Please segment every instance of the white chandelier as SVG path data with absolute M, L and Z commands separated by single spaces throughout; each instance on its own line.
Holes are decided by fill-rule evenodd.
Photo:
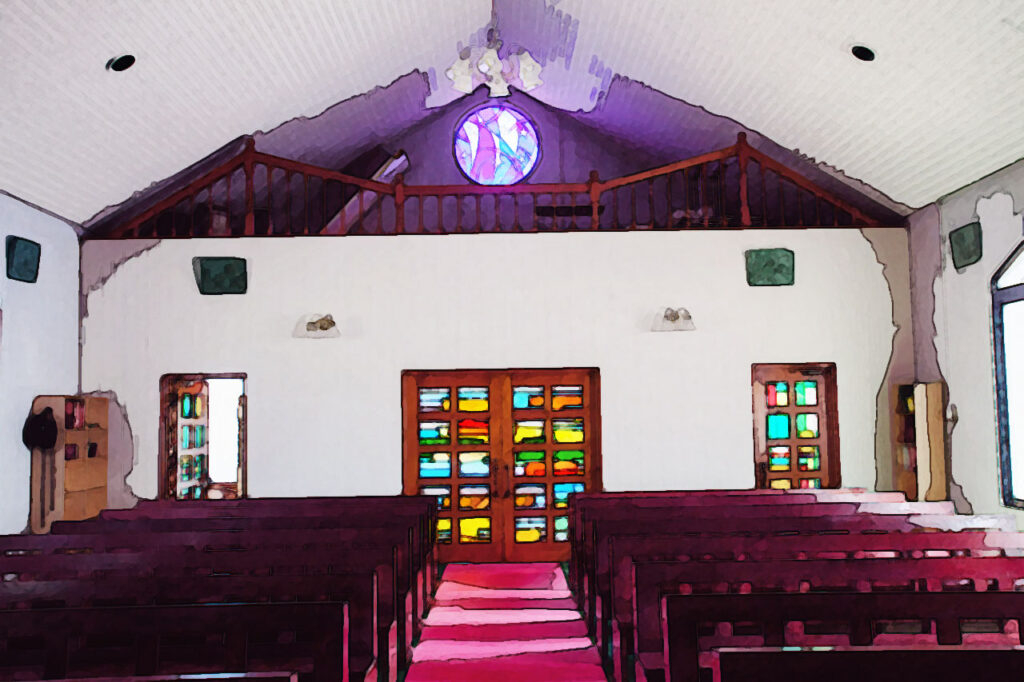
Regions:
M 447 69 L 446 75 L 452 82 L 452 87 L 461 92 L 468 94 L 483 83 L 489 87 L 491 97 L 504 97 L 510 95 L 509 86 L 514 86 L 523 91 L 530 91 L 542 84 L 540 77 L 541 65 L 525 50 L 501 60 L 498 54 L 501 44 L 496 27 L 488 31 L 488 46 L 465 48 L 460 54 L 460 58 Z

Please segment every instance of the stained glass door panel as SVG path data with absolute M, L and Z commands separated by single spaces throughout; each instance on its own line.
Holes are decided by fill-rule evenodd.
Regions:
M 754 429 L 755 439 L 755 481 L 758 488 L 788 489 L 801 488 L 831 488 L 840 486 L 838 423 L 836 404 L 836 371 L 834 363 L 805 363 L 801 364 L 757 364 L 752 367 Z
M 573 493 L 601 489 L 598 371 L 588 369 L 508 370 L 408 371 L 403 374 L 403 487 L 405 494 L 431 495 L 437 499 L 439 516 L 438 543 L 441 562 L 536 561 L 565 561 L 569 555 L 568 504 Z
M 209 384 L 205 381 L 198 381 L 178 388 L 177 415 L 177 480 L 175 496 L 178 499 L 200 499 L 204 497 L 209 481 Z

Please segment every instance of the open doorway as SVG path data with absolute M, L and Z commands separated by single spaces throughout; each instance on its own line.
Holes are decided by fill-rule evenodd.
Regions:
M 231 499 L 245 496 L 246 482 L 246 403 L 244 374 L 178 374 L 161 377 L 161 465 L 160 498 L 165 499 Z

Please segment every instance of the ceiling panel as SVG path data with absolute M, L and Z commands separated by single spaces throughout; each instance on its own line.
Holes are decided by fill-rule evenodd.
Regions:
M 1024 0 L 916 0 L 912 1 L 734 0 L 729 2 L 585 0 L 496 0 L 498 27 L 507 48 L 526 47 L 544 66 L 542 86 L 530 94 L 567 111 L 599 108 L 613 78 L 620 74 L 739 122 L 781 144 L 834 167 L 909 206 L 920 206 L 1024 156 Z M 429 75 L 428 106 L 440 105 L 458 96 L 442 74 L 462 46 L 484 42 L 492 8 L 489 0 L 176 0 L 156 3 L 137 0 L 2 0 L 0 8 L 0 188 L 77 222 L 190 164 L 239 135 L 269 129 L 296 116 L 313 116 L 336 102 L 370 90 L 418 68 Z M 137 66 L 118 75 L 103 69 L 108 58 L 126 51 L 138 56 Z M 860 42 L 874 49 L 878 57 L 868 64 L 854 59 L 849 49 Z

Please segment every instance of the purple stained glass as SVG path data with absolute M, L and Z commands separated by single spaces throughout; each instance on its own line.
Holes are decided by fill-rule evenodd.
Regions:
M 459 165 L 468 178 L 480 185 L 511 185 L 524 179 L 533 169 L 539 156 L 539 144 L 537 134 L 532 124 L 523 114 L 505 105 L 496 105 L 479 109 L 468 115 L 459 126 L 455 138 L 455 156 Z

